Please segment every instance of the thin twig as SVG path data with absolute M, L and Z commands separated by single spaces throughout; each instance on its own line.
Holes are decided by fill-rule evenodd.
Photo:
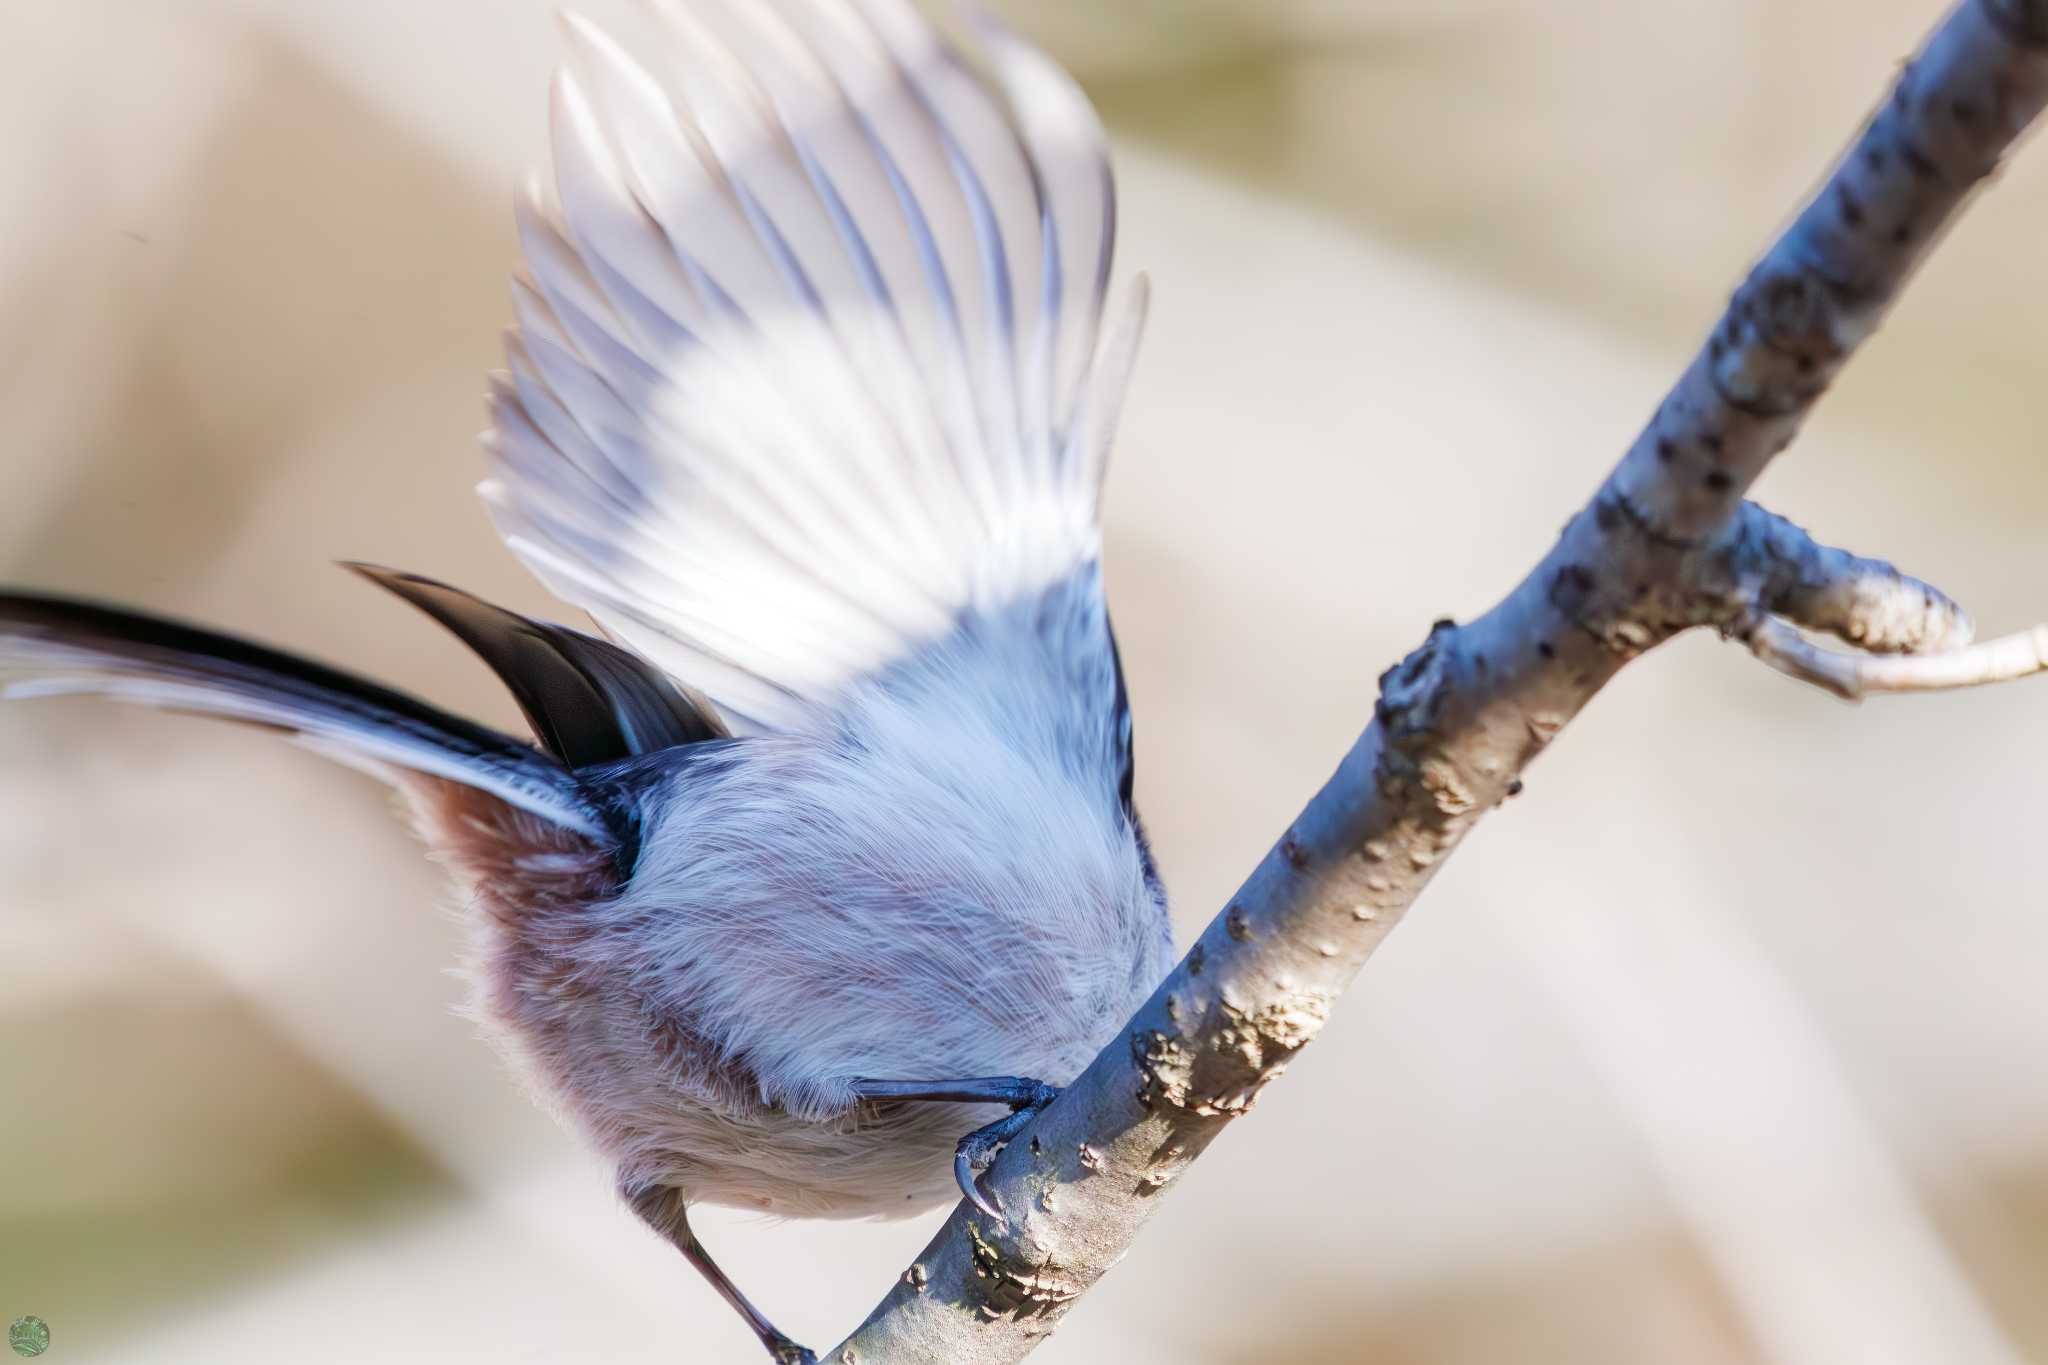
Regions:
M 1952 690 L 2018 679 L 2048 670 L 2048 625 L 1958 649 L 1927 655 L 1875 655 L 1836 650 L 1815 644 L 1786 622 L 1766 616 L 1749 625 L 1747 644 L 1759 660 L 1792 677 L 1824 688 L 1851 702 L 1875 694 Z

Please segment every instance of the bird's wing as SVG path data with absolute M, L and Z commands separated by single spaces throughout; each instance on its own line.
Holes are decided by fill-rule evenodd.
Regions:
M 574 58 L 553 89 L 554 196 L 536 187 L 519 206 L 528 277 L 515 285 L 518 324 L 491 392 L 490 478 L 482 490 L 509 545 L 557 594 L 589 611 L 607 632 L 711 700 L 739 731 L 794 725 L 853 679 L 881 671 L 977 609 L 992 610 L 1093 566 L 1099 551 L 1097 507 L 1109 440 L 1142 321 L 1142 279 L 1106 340 L 1101 335 L 1116 208 L 1102 127 L 1083 93 L 1047 56 L 982 20 L 991 86 L 903 0 L 652 0 L 662 38 L 643 63 L 580 17 L 565 20 Z

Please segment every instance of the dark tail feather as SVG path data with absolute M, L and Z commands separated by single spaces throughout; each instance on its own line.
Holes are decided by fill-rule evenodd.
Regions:
M 456 635 L 493 669 L 516 698 L 540 742 L 570 769 L 593 767 L 666 748 L 724 737 L 726 733 L 707 706 L 685 694 L 674 681 L 635 654 L 581 632 L 524 617 L 433 579 L 359 563 L 345 566 L 414 605 Z
M 0 593 L 0 699 L 87 693 L 283 729 L 333 758 L 375 771 L 394 767 L 435 776 L 478 789 L 562 826 L 612 844 L 619 838 L 602 808 L 566 767 L 525 743 L 356 676 L 249 642 L 137 612 L 54 596 Z

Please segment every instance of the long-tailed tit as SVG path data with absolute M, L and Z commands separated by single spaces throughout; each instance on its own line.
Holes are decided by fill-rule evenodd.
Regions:
M 723 1277 L 690 1231 L 686 1207 L 699 1201 L 822 1218 L 906 1214 L 963 1191 L 980 1205 L 973 1169 L 1082 1068 L 1170 965 L 1166 904 L 1133 806 L 1130 717 L 1100 580 L 1098 504 L 1107 450 L 1143 316 L 1143 282 L 1102 337 L 1115 205 L 1102 128 L 1079 88 L 1045 56 L 985 25 L 990 87 L 902 0 L 666 0 L 662 52 L 644 65 L 585 21 L 566 21 L 575 61 L 553 86 L 554 196 L 535 186 L 517 209 L 525 260 L 504 372 L 491 378 L 486 504 L 514 554 L 604 635 L 528 620 L 425 577 L 354 566 L 447 627 L 494 670 L 522 706 L 537 745 L 497 733 L 352 675 L 218 634 L 117 608 L 34 594 L 0 595 L 0 663 L 9 696 L 92 693 L 272 726 L 392 782 L 473 903 L 475 1005 L 497 1038 L 616 1169 L 620 1192 L 738 1308 L 778 1359 L 808 1359 Z

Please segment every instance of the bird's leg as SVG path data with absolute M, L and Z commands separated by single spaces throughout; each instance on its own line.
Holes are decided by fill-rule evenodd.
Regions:
M 1012 1114 L 963 1136 L 955 1149 L 955 1181 L 968 1200 L 992 1219 L 1002 1217 L 1000 1208 L 979 1189 L 976 1172 L 1058 1095 L 1057 1087 L 1024 1077 L 988 1077 L 949 1081 L 927 1082 L 860 1079 L 853 1082 L 855 1093 L 864 1100 L 901 1100 L 1002 1103 L 1012 1106 Z
M 637 1216 L 658 1234 L 675 1246 L 709 1283 L 745 1319 L 777 1365 L 815 1365 L 815 1355 L 777 1330 L 746 1298 L 709 1256 L 688 1225 L 683 1192 L 671 1187 L 623 1184 L 620 1192 Z

